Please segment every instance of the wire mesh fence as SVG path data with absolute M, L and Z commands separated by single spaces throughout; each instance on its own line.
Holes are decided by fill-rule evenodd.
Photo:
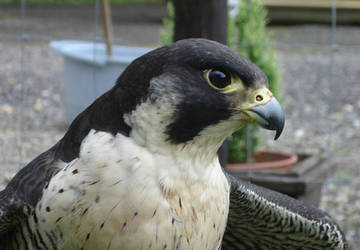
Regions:
M 329 11 L 331 18 L 331 24 L 326 26 L 306 26 L 269 27 L 274 36 L 276 42 L 264 45 L 278 48 L 283 74 L 282 86 L 285 98 L 287 121 L 286 129 L 280 141 L 275 143 L 271 141 L 271 134 L 262 131 L 266 148 L 310 154 L 321 154 L 335 161 L 337 168 L 332 170 L 326 179 L 310 178 L 311 183 L 325 182 L 322 199 L 320 206 L 329 212 L 341 224 L 353 246 L 360 246 L 360 174 L 358 150 L 360 145 L 360 102 L 358 96 L 360 92 L 360 34 L 360 27 L 337 26 L 336 17 L 336 0 L 332 0 L 332 7 Z M 66 128 L 65 120 L 63 80 L 62 76 L 63 66 L 61 58 L 49 49 L 48 41 L 64 39 L 75 39 L 101 41 L 102 33 L 98 0 L 93 7 L 85 7 L 86 11 L 82 11 L 81 7 L 27 6 L 26 1 L 22 0 L 20 5 L 0 9 L 0 166 L 3 177 L 8 180 L 19 168 L 60 139 Z M 116 43 L 154 46 L 158 45 L 157 35 L 162 23 L 153 22 L 155 13 L 164 14 L 164 9 L 158 11 L 144 10 L 146 23 L 139 21 L 129 22 L 120 14 L 126 12 L 130 16 L 133 12 L 117 7 L 119 14 L 114 10 Z M 67 20 L 61 21 L 67 15 Z

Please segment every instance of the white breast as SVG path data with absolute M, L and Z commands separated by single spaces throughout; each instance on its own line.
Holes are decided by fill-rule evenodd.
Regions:
M 219 247 L 226 224 L 229 202 L 229 185 L 218 163 L 217 157 L 209 166 L 192 166 L 193 161 L 186 159 L 181 163 L 170 156 L 152 153 L 145 148 L 134 143 L 132 139 L 119 134 L 115 136 L 104 132 L 97 132 L 92 130 L 83 142 L 81 148 L 80 157 L 68 164 L 57 174 L 52 178 L 36 208 L 41 226 L 47 233 L 56 233 L 60 249 L 75 249 L 83 247 L 85 249 L 140 249 L 144 248 L 163 249 L 215 249 Z M 184 169 L 196 167 L 198 176 L 189 177 Z M 202 172 L 197 171 L 203 168 Z

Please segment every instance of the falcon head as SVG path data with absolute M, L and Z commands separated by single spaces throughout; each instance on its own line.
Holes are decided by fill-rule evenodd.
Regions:
M 267 78 L 257 66 L 227 47 L 219 43 L 203 39 L 185 39 L 168 46 L 156 49 L 132 62 L 118 79 L 116 84 L 110 91 L 100 98 L 82 114 L 76 119 L 73 126 L 80 122 L 85 136 L 90 128 L 125 134 L 131 137 L 139 144 L 151 148 L 155 151 L 165 151 L 171 148 L 187 148 L 195 154 L 199 154 L 198 149 L 203 148 L 203 153 L 215 155 L 218 149 L 226 138 L 241 127 L 249 123 L 256 123 L 264 128 L 276 131 L 275 139 L 279 138 L 284 126 L 284 116 L 280 105 L 268 88 Z
M 267 78 L 261 70 L 255 65 L 229 48 L 216 42 L 202 39 L 186 39 L 166 47 L 157 49 L 141 57 L 132 63 L 119 79 L 115 89 L 122 96 L 117 99 L 127 102 L 129 109 L 124 116 L 125 122 L 131 129 L 133 134 L 145 144 L 150 139 L 152 144 L 157 141 L 165 141 L 170 144 L 191 144 L 198 139 L 203 143 L 210 138 L 210 142 L 220 146 L 225 138 L 246 124 L 254 122 L 267 129 L 276 131 L 275 139 L 279 138 L 284 126 L 284 116 L 280 105 L 268 88 Z M 123 96 L 124 87 L 128 89 L 129 96 Z

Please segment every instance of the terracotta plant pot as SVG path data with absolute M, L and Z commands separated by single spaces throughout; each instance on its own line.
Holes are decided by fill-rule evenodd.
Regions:
M 241 170 L 239 171 L 248 170 L 265 170 L 284 171 L 288 171 L 292 169 L 294 165 L 298 160 L 297 155 L 293 154 L 284 153 L 276 152 L 270 152 L 264 151 L 256 154 L 252 156 L 254 162 L 250 163 L 232 164 L 227 164 L 227 170 L 232 171 Z
M 320 200 L 323 183 L 331 171 L 338 166 L 334 160 L 325 158 L 320 155 L 309 155 L 301 154 L 297 155 L 292 155 L 280 153 L 281 156 L 272 158 L 273 152 L 261 152 L 258 157 L 264 160 L 269 158 L 278 159 L 277 164 L 267 165 L 270 163 L 261 162 L 246 164 L 227 164 L 227 171 L 231 174 L 241 179 L 263 187 L 271 189 L 304 201 L 314 206 L 318 206 Z

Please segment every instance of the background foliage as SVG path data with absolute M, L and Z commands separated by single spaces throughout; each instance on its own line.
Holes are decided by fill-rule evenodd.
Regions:
M 270 46 L 271 42 L 266 30 L 267 20 L 267 13 L 261 1 L 259 0 L 244 0 L 240 2 L 239 12 L 236 17 L 233 18 L 229 15 L 228 30 L 228 42 L 229 46 L 235 49 L 241 55 L 249 59 L 263 70 L 269 81 L 269 88 L 276 97 L 281 100 L 279 83 L 281 77 L 281 73 L 278 67 L 278 61 L 276 51 Z M 248 125 L 234 133 L 229 141 L 229 148 L 228 161 L 231 163 L 235 163 L 246 162 L 250 160 L 250 156 L 255 153 L 260 142 L 260 138 L 256 134 L 259 128 L 257 125 Z

